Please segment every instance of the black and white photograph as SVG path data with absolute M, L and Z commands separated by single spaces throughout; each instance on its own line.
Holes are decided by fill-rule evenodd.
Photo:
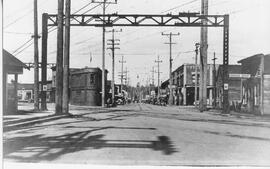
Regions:
M 1 119 L 1 161 L 3 169 L 24 168 L 68 168 L 123 167 L 200 167 L 270 167 L 270 0 L 264 0 L 46 0 L 1 0 L 0 24 L 1 28 L 1 71 L 0 97 Z

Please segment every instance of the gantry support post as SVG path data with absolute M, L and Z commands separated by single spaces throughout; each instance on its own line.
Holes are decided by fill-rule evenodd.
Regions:
M 223 109 L 222 113 L 226 113 L 226 114 L 230 113 L 229 94 L 228 96 L 229 84 L 229 75 L 228 71 L 229 57 L 229 15 L 225 15 L 224 18 L 224 32 L 223 39 L 224 37 L 223 48 L 223 86 Z
M 47 27 L 48 21 L 48 14 L 46 13 L 45 12 L 42 16 L 42 57 L 41 68 L 42 74 L 41 81 L 42 79 L 41 90 L 41 110 L 47 110 L 46 97 L 46 91 L 44 87 L 45 86 L 47 86 L 47 51 L 48 33 L 48 25 Z

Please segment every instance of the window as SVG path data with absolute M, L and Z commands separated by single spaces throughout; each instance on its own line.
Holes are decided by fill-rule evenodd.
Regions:
M 95 75 L 94 74 L 90 74 L 90 84 L 94 84 L 95 80 Z

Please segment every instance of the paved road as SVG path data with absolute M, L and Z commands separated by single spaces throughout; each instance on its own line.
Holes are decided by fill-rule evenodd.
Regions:
M 4 161 L 11 162 L 29 162 L 62 163 L 95 164 L 161 165 L 229 165 L 270 166 L 270 120 L 261 117 L 232 115 L 233 116 L 222 116 L 216 112 L 209 112 L 201 113 L 192 108 L 182 107 L 164 107 L 142 104 L 131 104 L 110 109 L 82 107 L 71 107 L 71 112 L 75 116 L 59 118 L 52 120 L 47 120 L 42 123 L 13 129 L 4 133 Z

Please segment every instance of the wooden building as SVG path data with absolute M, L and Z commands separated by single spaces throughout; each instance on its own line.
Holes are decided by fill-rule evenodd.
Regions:
M 96 106 L 100 106 L 101 104 L 102 81 L 102 70 L 98 68 L 82 68 L 84 69 L 75 70 L 70 73 L 70 103 L 74 105 L 81 105 Z M 106 97 L 108 94 L 110 89 L 106 88 Z M 107 81 L 107 72 L 108 74 L 107 70 L 105 76 L 105 81 Z
M 3 48 L 3 105 L 4 113 L 2 114 L 7 114 L 16 113 L 18 109 L 18 99 L 17 95 L 18 85 L 18 76 L 19 74 L 23 74 L 23 70 L 24 68 L 28 68 L 26 65 L 14 56 L 5 50 Z M 8 78 L 8 75 L 14 75 L 14 79 L 12 82 L 12 86 L 11 90 L 8 90 L 8 86 L 7 82 Z
M 241 63 L 242 67 L 241 72 L 244 74 L 249 74 L 250 76 L 249 78 L 243 81 L 242 82 L 242 111 L 249 112 L 247 113 L 259 114 L 263 115 L 266 114 L 270 115 L 270 59 L 270 54 L 266 55 L 262 54 L 258 54 L 238 61 L 238 63 Z
M 229 76 L 228 90 L 229 96 L 229 100 L 230 106 L 236 106 L 241 105 L 242 98 L 241 97 L 241 85 L 243 80 L 248 78 L 250 76 L 247 74 L 242 74 L 241 69 L 241 65 L 230 65 L 228 66 Z M 220 65 L 218 71 L 217 70 L 216 85 L 216 108 L 220 108 L 221 110 L 223 103 L 222 105 L 223 99 L 223 89 L 224 87 L 222 79 L 223 79 L 223 65 Z

